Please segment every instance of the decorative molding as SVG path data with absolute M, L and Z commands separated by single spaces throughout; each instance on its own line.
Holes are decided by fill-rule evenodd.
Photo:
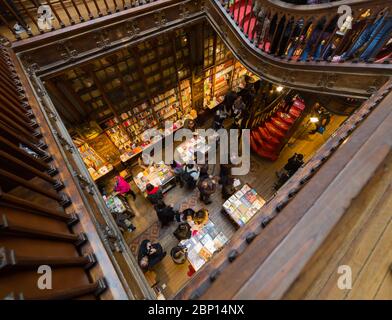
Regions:
M 179 7 L 180 11 L 180 16 L 183 20 L 187 18 L 190 14 L 190 12 L 187 6 L 187 3 L 181 3 Z
M 135 19 L 130 19 L 126 21 L 125 26 L 125 31 L 126 33 L 131 39 L 137 36 L 140 32 L 140 28 L 138 25 L 138 24 Z
M 109 47 L 111 42 L 109 37 L 109 33 L 107 29 L 102 29 L 100 30 L 95 32 L 94 36 L 93 37 L 95 41 L 98 48 L 105 49 Z
M 86 190 L 89 194 L 93 195 L 95 194 L 93 185 L 90 183 L 88 179 L 81 174 L 75 171 L 74 170 L 73 174 L 77 179 L 81 188 L 84 190 Z
M 317 84 L 319 86 L 325 88 L 332 88 L 338 79 L 338 75 L 333 73 L 329 74 L 327 73 L 323 73 L 320 78 Z
M 75 150 L 74 146 L 69 143 L 60 133 L 53 129 L 54 134 L 55 134 L 58 139 L 60 143 L 64 148 L 66 150 L 70 152 L 70 153 L 74 153 L 75 151 Z
M 163 10 L 159 10 L 154 13 L 154 19 L 155 23 L 158 28 L 159 29 L 163 28 L 167 23 L 168 22 L 166 16 L 165 12 L 161 11 Z
M 77 50 L 73 49 L 70 44 L 70 41 L 68 40 L 61 40 L 59 41 L 58 42 L 58 46 L 57 46 L 59 53 L 60 51 L 60 55 L 64 60 L 65 61 L 70 61 L 70 62 L 74 61 L 78 57 L 78 53 Z

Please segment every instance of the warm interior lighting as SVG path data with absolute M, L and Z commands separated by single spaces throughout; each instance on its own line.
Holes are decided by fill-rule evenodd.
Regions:
M 310 120 L 311 123 L 315 123 L 319 122 L 319 119 L 316 117 L 311 117 Z
M 281 92 L 283 90 L 283 86 L 278 86 L 276 89 L 277 92 Z

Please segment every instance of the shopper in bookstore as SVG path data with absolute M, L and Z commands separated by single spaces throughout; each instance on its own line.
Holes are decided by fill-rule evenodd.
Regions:
M 143 271 L 147 271 L 154 267 L 157 264 L 166 256 L 166 252 L 163 249 L 162 245 L 159 243 L 153 243 L 149 240 L 145 238 L 140 245 L 138 255 L 138 261 L 140 266 Z
M 194 214 L 193 221 L 199 228 L 200 228 L 206 224 L 208 222 L 209 218 L 209 213 L 207 209 L 204 208 L 199 210 Z
M 124 232 L 126 230 L 130 231 L 131 232 L 137 229 L 136 228 L 132 223 L 131 220 L 132 216 L 127 212 L 119 213 L 121 212 L 113 212 L 114 217 L 117 225 L 119 226 L 120 230 Z
M 115 181 L 114 191 L 118 193 L 119 193 L 119 195 L 125 198 L 127 198 L 130 194 L 135 202 L 136 199 L 136 195 L 135 192 L 131 189 L 130 185 L 122 176 L 118 175 L 115 177 L 116 183 Z
M 164 227 L 168 225 L 173 222 L 174 222 L 175 218 L 175 217 L 179 215 L 179 213 L 175 211 L 171 205 L 167 205 L 163 202 L 160 202 L 154 206 L 159 220 L 161 223 L 161 227 Z
M 226 118 L 227 118 L 228 114 L 225 108 L 225 104 L 223 102 L 217 106 L 217 109 L 215 113 L 213 125 L 213 129 L 216 131 L 222 128 L 223 128 L 223 123 Z
M 164 197 L 161 189 L 159 186 L 155 186 L 150 183 L 149 182 L 146 186 L 147 197 L 149 200 L 153 205 L 157 205 L 163 202 L 163 197 Z
M 182 177 L 184 170 L 184 165 L 174 160 L 172 161 L 174 162 L 170 164 L 172 171 L 176 177 L 176 184 L 177 182 L 180 186 L 181 189 L 184 185 L 184 182 L 182 178 Z
M 234 186 L 234 178 L 230 176 L 225 176 L 223 177 L 225 178 L 221 179 L 222 189 L 222 198 L 223 200 L 227 200 L 229 198 L 234 194 L 236 190 Z
M 242 96 L 238 95 L 237 96 L 232 107 L 232 111 L 233 123 L 232 128 L 236 128 L 237 129 L 241 128 L 241 126 L 243 115 L 243 111 L 245 110 L 246 106 L 242 99 Z
M 193 190 L 196 186 L 200 175 L 200 169 L 198 165 L 193 163 L 190 163 L 185 166 L 184 171 L 182 177 L 184 181 L 185 184 L 189 190 Z
M 152 149 L 151 152 L 147 152 L 145 149 L 144 153 L 143 151 L 141 157 L 138 158 L 138 162 L 139 166 L 145 170 L 152 166 L 154 163 L 153 156 L 154 158 L 154 149 Z
M 215 193 L 217 187 L 216 186 L 216 181 L 214 178 L 206 177 L 204 179 L 200 179 L 198 183 L 198 187 L 200 194 L 200 199 L 203 203 L 207 205 L 212 203 L 211 199 L 211 195 Z

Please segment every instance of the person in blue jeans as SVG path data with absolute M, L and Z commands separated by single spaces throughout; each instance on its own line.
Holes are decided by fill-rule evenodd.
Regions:
M 374 24 L 367 26 L 365 30 L 361 34 L 354 45 L 345 53 L 342 56 L 343 59 L 349 59 L 353 57 L 355 53 L 356 53 L 371 39 L 371 43 L 366 50 L 361 54 L 360 59 L 367 59 L 376 53 L 377 53 L 377 49 L 380 49 L 384 42 L 380 41 L 391 33 L 392 21 L 391 17 L 386 18 L 387 13 L 385 13 L 377 19 Z
M 373 39 L 365 50 L 360 56 L 360 59 L 365 61 L 374 58 L 382 48 L 385 43 L 391 38 L 392 34 L 392 17 L 387 17 L 389 18 L 385 18 L 385 21 L 378 33 L 375 35 Z

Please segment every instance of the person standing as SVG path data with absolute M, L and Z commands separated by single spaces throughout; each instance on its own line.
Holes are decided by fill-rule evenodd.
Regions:
M 216 131 L 222 128 L 224 120 L 227 118 L 227 114 L 225 110 L 225 105 L 222 103 L 218 105 L 217 108 L 214 118 L 213 129 Z
M 232 128 L 237 128 L 237 129 L 241 128 L 241 123 L 243 111 L 246 107 L 245 104 L 242 99 L 242 96 L 237 96 L 236 100 L 234 102 L 232 111 L 233 123 Z
M 198 187 L 200 194 L 200 199 L 203 203 L 207 205 L 212 203 L 211 199 L 211 195 L 215 193 L 216 189 L 216 183 L 215 179 L 208 177 L 201 180 L 199 182 Z
M 116 179 L 114 189 L 115 192 L 119 193 L 119 195 L 126 198 L 129 195 L 131 195 L 134 201 L 136 200 L 136 195 L 134 191 L 131 188 L 129 184 L 124 178 L 119 175 L 118 175 L 114 178 Z
M 152 204 L 155 205 L 159 204 L 159 203 L 163 202 L 163 194 L 161 188 L 157 186 L 151 185 L 153 184 L 148 183 L 146 186 L 147 197 Z
M 186 185 L 188 189 L 192 190 L 196 187 L 200 174 L 200 170 L 198 166 L 192 163 L 185 165 L 183 176 L 183 180 Z
M 179 183 L 179 184 L 181 188 L 184 186 L 184 181 L 183 183 L 182 177 L 184 170 L 184 165 L 174 160 L 173 161 L 172 165 L 171 163 L 171 168 L 176 178 L 176 182 Z
M 178 215 L 178 212 L 174 211 L 173 207 L 165 205 L 162 201 L 155 206 L 155 208 L 159 221 L 161 222 L 161 226 L 164 227 L 168 225 L 172 222 L 174 221 L 176 215 Z

